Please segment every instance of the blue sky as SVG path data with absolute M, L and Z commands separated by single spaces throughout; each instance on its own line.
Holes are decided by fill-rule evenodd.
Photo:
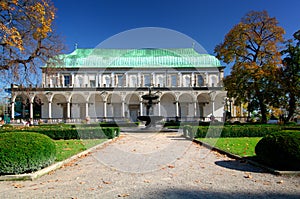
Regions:
M 243 16 L 248 12 L 252 10 L 260 11 L 266 9 L 271 17 L 276 17 L 280 24 L 286 31 L 285 38 L 292 38 L 292 34 L 300 28 L 300 11 L 300 0 L 194 0 L 129 0 L 53 0 L 54 4 L 57 8 L 56 30 L 62 37 L 67 48 L 66 52 L 71 52 L 74 48 L 76 42 L 79 48 L 93 48 L 105 40 L 121 32 L 132 29 L 146 27 L 157 27 L 170 29 L 181 33 L 191 38 L 203 46 L 209 54 L 214 54 L 214 49 L 216 45 L 223 41 L 224 37 L 233 26 L 238 23 Z M 192 47 L 192 42 L 188 43 L 180 47 Z M 166 43 L 165 45 L 162 40 L 161 44 L 167 47 L 174 47 Z M 163 48 L 164 46 L 156 46 Z

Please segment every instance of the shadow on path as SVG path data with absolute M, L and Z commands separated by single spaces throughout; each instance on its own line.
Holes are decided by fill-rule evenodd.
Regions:
M 249 164 L 242 160 L 223 160 L 221 161 L 216 161 L 215 164 L 221 167 L 222 167 L 234 170 L 249 172 L 262 173 L 266 173 L 266 171 L 260 168 Z
M 143 195 L 143 198 L 148 199 L 156 198 L 173 199 L 196 199 L 203 198 L 208 199 L 223 198 L 238 199 L 242 198 L 251 199 L 263 198 L 290 199 L 294 199 L 299 198 L 299 195 L 294 193 L 288 193 L 290 194 L 282 193 L 267 192 L 257 193 L 251 193 L 241 192 L 235 191 L 230 193 L 218 192 L 206 190 L 200 190 L 180 189 L 170 189 L 166 190 L 158 190 L 151 192 L 150 191 L 147 195 Z

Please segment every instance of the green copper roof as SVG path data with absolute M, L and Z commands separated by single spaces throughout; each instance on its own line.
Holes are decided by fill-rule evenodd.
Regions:
M 215 57 L 211 55 L 207 54 L 200 54 L 191 48 L 163 49 L 154 49 L 148 48 L 146 49 L 77 49 L 69 54 L 64 54 L 59 56 L 63 59 L 63 64 L 57 67 L 76 68 L 84 68 L 82 67 L 91 68 L 89 67 L 98 68 L 121 67 L 159 67 L 157 68 L 165 67 L 169 67 L 173 68 L 178 67 L 217 67 L 221 66 L 219 60 Z

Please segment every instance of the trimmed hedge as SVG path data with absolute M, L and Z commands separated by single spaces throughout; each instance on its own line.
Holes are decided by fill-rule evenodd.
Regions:
M 262 138 L 258 143 L 255 148 L 255 150 L 258 160 L 266 164 L 267 165 L 277 169 L 286 170 L 300 170 L 300 131 L 280 131 L 282 132 L 271 133 Z
M 56 147 L 54 142 L 49 137 L 37 133 L 19 132 L 12 133 L 0 133 L 0 174 L 18 174 L 30 172 L 38 170 L 47 166 L 51 164 L 55 161 L 56 151 Z
M 269 133 L 276 132 L 280 131 L 281 130 L 280 126 L 274 125 L 270 126 L 266 125 L 252 125 L 246 126 L 248 125 L 238 126 L 207 126 L 190 126 L 188 125 L 183 128 L 184 135 L 192 138 L 194 137 L 199 138 L 212 137 L 210 138 L 219 137 L 262 137 Z
M 58 140 L 62 139 L 66 140 L 73 139 L 101 139 L 106 138 L 111 139 L 115 137 L 118 137 L 120 133 L 120 129 L 117 127 L 109 127 L 105 128 L 97 127 L 83 127 L 75 128 L 75 126 L 64 126 L 60 128 L 58 127 L 60 126 L 54 126 L 50 127 L 40 127 L 42 128 L 36 127 L 28 128 L 21 130 L 24 132 L 33 132 L 43 134 L 55 140 Z M 0 131 L 0 135 L 1 133 L 10 132 L 14 132 L 17 130 L 13 129 L 8 129 L 10 130 Z
M 34 130 L 35 132 L 40 133 L 46 135 L 55 140 L 59 140 L 62 139 L 66 140 L 73 139 L 99 139 L 106 138 L 111 139 L 119 136 L 120 132 L 120 129 L 116 127 L 103 128 L 99 127 L 88 127 L 84 128 L 70 128 L 52 129 L 48 129 Z

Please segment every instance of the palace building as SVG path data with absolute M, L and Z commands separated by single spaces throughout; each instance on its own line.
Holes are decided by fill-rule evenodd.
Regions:
M 18 118 L 26 118 L 32 120 L 42 120 L 46 122 L 79 122 L 84 119 L 89 118 L 91 122 L 119 120 L 124 121 L 137 121 L 137 116 L 146 115 L 146 110 L 142 95 L 147 94 L 149 89 L 159 97 L 151 111 L 152 115 L 164 116 L 165 120 L 197 121 L 201 120 L 208 121 L 212 116 L 222 122 L 224 115 L 224 106 L 226 95 L 222 82 L 224 75 L 224 68 L 216 57 L 208 54 L 200 54 L 192 48 L 162 49 L 147 48 L 145 49 L 75 49 L 72 53 L 59 55 L 61 62 L 49 68 L 49 66 L 42 67 L 42 86 L 25 88 L 21 86 L 12 86 L 11 109 L 11 117 L 14 121 Z

